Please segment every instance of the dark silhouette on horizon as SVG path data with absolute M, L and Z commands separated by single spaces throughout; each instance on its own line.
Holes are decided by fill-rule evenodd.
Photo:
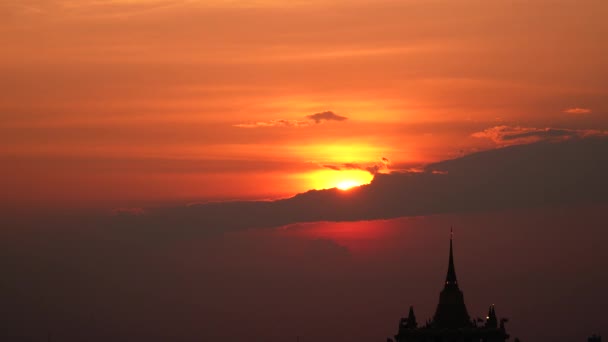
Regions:
M 419 327 L 415 315 L 413 306 L 410 306 L 407 318 L 402 318 L 399 323 L 398 333 L 394 337 L 396 342 L 422 342 L 426 341 L 441 342 L 504 342 L 509 338 L 504 325 L 508 320 L 504 318 L 499 321 L 495 311 L 494 304 L 490 306 L 485 322 L 479 326 L 477 320 L 471 320 L 466 307 L 463 294 L 458 285 L 454 263 L 452 238 L 453 234 L 451 230 L 448 267 L 444 288 L 440 294 L 439 302 L 432 320 L 427 321 L 424 326 Z
M 601 342 L 602 340 L 600 335 L 594 334 L 588 338 L 587 341 L 590 342 Z

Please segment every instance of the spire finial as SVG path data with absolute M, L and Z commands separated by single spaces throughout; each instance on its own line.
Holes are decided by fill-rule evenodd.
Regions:
M 457 283 L 455 270 L 453 254 L 453 242 L 452 244 L 453 236 L 453 227 L 451 227 L 450 232 L 450 241 L 449 260 L 448 271 L 446 277 L 446 286 L 450 285 L 455 286 L 457 286 Z

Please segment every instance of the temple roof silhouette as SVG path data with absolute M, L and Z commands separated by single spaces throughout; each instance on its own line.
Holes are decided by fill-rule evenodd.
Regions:
M 454 263 L 453 252 L 453 246 L 452 242 L 453 238 L 453 230 L 451 227 L 450 234 L 450 241 L 449 258 L 448 269 L 446 277 L 446 285 L 449 284 L 453 284 L 457 286 L 457 281 Z
M 434 327 L 443 328 L 461 328 L 470 327 L 471 323 L 467 309 L 464 300 L 463 292 L 459 289 L 456 276 L 453 253 L 453 233 L 451 230 L 448 269 L 446 277 L 446 281 L 443 289 L 440 294 L 440 298 L 433 320 Z
M 455 267 L 453 248 L 453 232 L 451 229 L 450 236 L 448 267 L 445 281 L 434 316 L 423 326 L 418 326 L 414 312 L 414 308 L 410 307 L 408 317 L 400 319 L 398 333 L 394 336 L 396 342 L 448 341 L 485 342 L 504 342 L 510 337 L 506 332 L 504 324 L 507 320 L 503 319 L 499 322 L 493 305 L 490 306 L 485 322 L 481 320 L 480 322 L 470 319 L 464 300 L 464 296 L 458 285 Z

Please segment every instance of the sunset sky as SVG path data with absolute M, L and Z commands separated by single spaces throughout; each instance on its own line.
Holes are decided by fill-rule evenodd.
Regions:
M 603 1 L 352 1 L 89 0 L 12 0 L 0 2 L 0 75 L 0 170 L 1 202 L 11 205 L 101 207 L 139 206 L 159 202 L 249 198 L 281 198 L 308 190 L 370 182 L 372 173 L 414 169 L 430 162 L 454 158 L 479 150 L 548 138 L 547 129 L 566 129 L 581 135 L 602 135 L 608 127 L 608 44 L 607 2 Z M 528 132 L 528 139 L 503 139 L 503 137 Z
M 507 328 L 513 340 L 549 342 L 585 341 L 592 333 L 607 334 L 608 272 L 608 1 L 604 0 L 109 0 L 0 0 L 0 319 L 0 341 L 131 342 L 259 341 L 344 342 L 383 341 L 397 333 L 398 322 L 414 304 L 419 324 L 432 318 L 444 283 L 452 225 L 458 278 L 471 318 L 482 317 L 494 303 L 499 316 L 510 318 Z

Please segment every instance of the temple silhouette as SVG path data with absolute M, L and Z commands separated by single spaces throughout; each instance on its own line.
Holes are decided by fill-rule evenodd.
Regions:
M 413 307 L 410 307 L 408 317 L 400 319 L 398 333 L 394 337 L 394 342 L 504 342 L 509 338 L 504 325 L 507 319 L 498 320 L 495 310 L 494 305 L 490 306 L 488 313 L 485 320 L 472 320 L 469 315 L 465 304 L 463 294 L 458 285 L 454 263 L 452 240 L 453 234 L 451 230 L 448 268 L 444 287 L 440 294 L 439 302 L 432 320 L 419 327 Z M 390 337 L 387 341 L 393 341 Z

